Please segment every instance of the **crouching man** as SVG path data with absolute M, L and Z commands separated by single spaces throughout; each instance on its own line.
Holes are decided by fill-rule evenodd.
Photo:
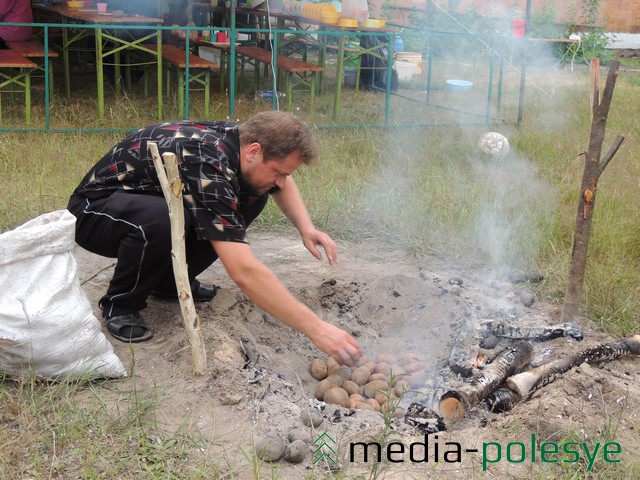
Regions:
M 107 328 L 114 338 L 126 342 L 138 342 L 151 339 L 151 331 L 141 315 L 149 296 L 178 298 L 171 262 L 171 234 L 168 210 L 148 146 L 149 141 L 156 143 L 161 155 L 168 151 L 177 155 L 180 178 L 184 184 L 185 238 L 189 279 L 195 301 L 209 301 L 214 297 L 216 288 L 199 283 L 195 278 L 219 258 L 232 279 L 257 306 L 306 336 L 320 349 L 342 363 L 352 365 L 361 356 L 361 348 L 355 339 L 346 332 L 322 320 L 288 291 L 268 268 L 255 257 L 246 239 L 246 229 L 262 210 L 270 196 L 299 232 L 306 248 L 318 259 L 323 258 L 318 246 L 323 248 L 330 264 L 336 263 L 336 246 L 330 236 L 314 227 L 291 174 L 303 164 L 310 164 L 318 156 L 315 142 L 310 128 L 291 114 L 274 111 L 260 112 L 242 124 L 225 121 L 184 121 L 155 124 L 139 130 L 118 143 L 91 169 L 73 193 L 67 207 L 77 218 L 76 241 L 83 248 L 100 255 L 117 259 L 114 275 L 100 304 Z

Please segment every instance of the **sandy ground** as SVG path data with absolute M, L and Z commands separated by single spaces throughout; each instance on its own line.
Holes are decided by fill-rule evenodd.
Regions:
M 228 278 L 221 265 L 215 265 L 199 278 L 222 287 L 212 302 L 197 305 L 206 340 L 209 374 L 201 380 L 194 379 L 190 349 L 177 303 L 151 299 L 144 315 L 154 332 L 153 340 L 132 347 L 108 337 L 131 376 L 104 386 L 115 398 L 134 385 L 142 393 L 156 392 L 159 397 L 158 420 L 168 436 L 181 429 L 196 429 L 210 442 L 192 453 L 206 456 L 222 477 L 253 478 L 253 467 L 246 457 L 261 439 L 279 437 L 286 442 L 291 433 L 306 440 L 303 462 L 291 463 L 283 460 L 262 464 L 262 476 L 286 479 L 321 478 L 337 472 L 345 478 L 375 478 L 372 473 L 385 478 L 558 478 L 566 471 L 585 472 L 590 465 L 583 448 L 593 449 L 600 445 L 591 469 L 605 478 L 622 477 L 630 470 L 640 443 L 640 358 L 633 355 L 595 365 L 583 365 L 569 371 L 506 413 L 492 413 L 482 404 L 475 406 L 463 420 L 429 436 L 400 416 L 391 422 L 387 442 L 403 442 L 404 448 L 394 443 L 388 462 L 375 466 L 373 449 L 365 462 L 362 448 L 355 446 L 353 462 L 349 455 L 354 442 L 371 442 L 379 438 L 385 422 L 379 413 L 324 404 L 313 397 L 318 381 L 308 373 L 312 358 L 327 358 L 305 338 L 256 308 Z M 424 366 L 418 383 L 400 402 L 405 409 L 413 403 L 436 409 L 441 393 L 464 382 L 464 373 L 479 373 L 471 368 L 483 326 L 498 320 L 521 326 L 557 325 L 561 308 L 536 301 L 522 284 L 491 279 L 474 270 L 428 258 L 419 260 L 376 243 L 340 244 L 340 266 L 331 267 L 312 258 L 296 237 L 257 231 L 250 235 L 255 254 L 269 266 L 295 295 L 325 319 L 355 334 L 371 360 L 384 355 L 393 363 L 406 353 L 417 355 Z M 584 341 L 563 337 L 534 344 L 533 366 L 611 340 L 585 318 L 581 321 Z M 113 260 L 76 250 L 84 290 L 98 314 L 97 303 L 110 278 Z M 577 454 L 549 455 L 556 463 L 542 461 L 539 452 L 541 442 L 555 442 L 561 451 L 568 441 L 576 441 L 580 460 L 574 463 Z M 241 346 L 242 335 L 254 338 L 259 356 L 255 366 L 247 365 Z M 323 423 L 314 428 L 303 424 L 304 412 L 321 411 Z M 323 432 L 331 437 L 331 452 L 312 444 Z M 609 444 L 607 462 L 603 454 L 605 442 L 618 442 L 622 453 L 614 455 L 615 444 Z M 483 465 L 483 459 L 496 459 L 500 452 L 502 461 Z M 538 451 L 532 454 L 532 435 Z M 332 458 L 317 460 L 322 452 Z

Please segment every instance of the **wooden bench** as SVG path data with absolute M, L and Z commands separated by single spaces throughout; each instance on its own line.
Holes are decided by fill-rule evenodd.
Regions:
M 30 40 L 32 41 L 12 42 L 8 42 L 6 43 L 9 49 L 14 51 L 27 58 L 45 59 L 46 58 L 50 59 L 59 57 L 58 53 L 50 48 L 49 48 L 48 52 L 45 52 L 45 46 L 39 40 Z M 46 76 L 48 73 L 50 94 L 53 94 L 53 69 L 48 61 L 44 61 L 38 68 L 43 70 Z
M 206 118 L 209 114 L 210 92 L 210 86 L 211 70 L 219 69 L 219 65 L 204 59 L 194 54 L 190 54 L 187 61 L 187 55 L 185 50 L 174 45 L 162 45 L 162 57 L 164 61 L 177 71 L 178 85 L 178 93 L 179 115 L 180 119 L 184 114 L 184 107 L 186 82 L 185 81 L 187 65 L 189 69 L 189 82 L 194 82 L 203 86 L 205 107 L 203 112 Z M 167 72 L 167 96 L 170 96 L 170 76 L 171 68 Z M 150 50 L 157 51 L 157 45 L 153 44 L 147 45 Z M 191 70 L 200 70 L 196 73 L 192 73 Z
M 30 74 L 33 69 L 37 68 L 36 64 L 22 55 L 12 50 L 0 50 L 0 93 L 7 92 L 11 94 L 17 93 L 24 93 L 25 97 L 25 113 L 26 125 L 29 126 L 31 121 L 31 104 L 30 81 Z M 0 102 L 0 123 L 1 121 L 1 100 Z
M 276 55 L 276 61 L 275 70 L 285 72 L 285 88 L 287 99 L 287 110 L 292 112 L 292 98 L 293 88 L 299 85 L 310 86 L 310 109 L 313 114 L 315 103 L 316 79 L 317 73 L 326 71 L 325 67 L 280 55 Z M 256 46 L 237 46 L 235 50 L 236 54 L 250 60 L 249 63 L 253 63 L 255 69 L 256 87 L 257 91 L 260 85 L 259 68 L 258 62 L 273 67 L 273 52 Z M 214 45 L 228 54 L 230 50 L 230 45 Z M 241 62 L 241 70 L 244 66 L 244 62 Z

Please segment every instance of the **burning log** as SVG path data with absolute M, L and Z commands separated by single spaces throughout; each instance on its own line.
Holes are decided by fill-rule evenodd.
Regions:
M 528 364 L 531 359 L 533 351 L 531 344 L 525 341 L 518 341 L 496 356 L 493 361 L 468 383 L 458 388 L 451 389 L 441 396 L 439 404 L 439 411 L 446 423 L 455 422 L 463 418 L 469 409 L 480 402 L 487 396 L 503 384 L 506 379 L 517 372 L 523 367 Z
M 514 392 L 505 387 L 500 387 L 485 398 L 482 402 L 488 407 L 491 412 L 500 413 L 511 410 L 515 405 L 521 401 L 521 398 Z
M 507 387 L 522 399 L 527 399 L 539 388 L 554 381 L 557 375 L 568 371 L 572 368 L 583 363 L 593 364 L 603 361 L 610 361 L 627 354 L 640 355 L 640 335 L 635 335 L 619 341 L 601 344 L 587 349 L 576 354 L 547 363 L 528 371 L 512 376 L 506 380 Z

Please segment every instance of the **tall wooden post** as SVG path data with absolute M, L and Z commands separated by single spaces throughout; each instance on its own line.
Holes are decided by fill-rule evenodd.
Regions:
M 578 312 L 581 292 L 583 285 L 587 254 L 596 195 L 597 186 L 600 175 L 623 141 L 623 137 L 618 137 L 602 162 L 600 157 L 605 134 L 605 129 L 619 67 L 619 62 L 615 61 L 611 63 L 601 101 L 599 97 L 599 59 L 593 59 L 591 63 L 591 78 L 592 82 L 590 102 L 592 106 L 592 123 L 588 150 L 586 155 L 576 222 L 576 228 L 570 265 L 569 278 L 562 311 L 561 322 L 571 322 Z

